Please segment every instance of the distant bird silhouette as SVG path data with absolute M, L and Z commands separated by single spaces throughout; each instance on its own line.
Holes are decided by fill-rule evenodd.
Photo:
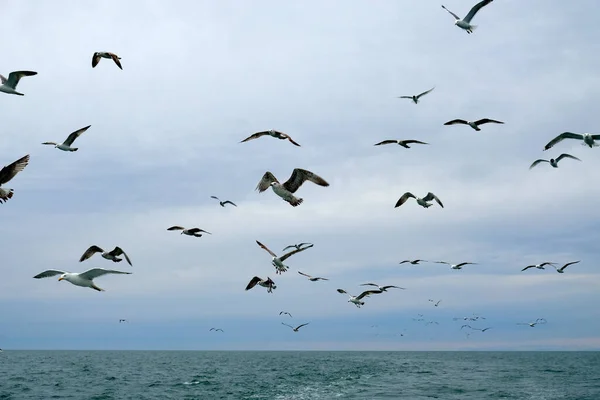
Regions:
M 296 327 L 294 327 L 285 323 L 282 322 L 282 324 L 291 328 L 294 332 L 298 332 L 299 329 L 304 326 L 309 324 L 310 323 L 305 323 L 300 325 Z
M 220 199 L 218 197 L 214 196 L 210 196 L 211 198 L 216 199 L 218 200 L 221 206 L 221 207 L 225 207 L 226 204 L 230 204 L 236 207 L 238 206 L 234 203 L 228 200 L 224 201 L 220 201 Z

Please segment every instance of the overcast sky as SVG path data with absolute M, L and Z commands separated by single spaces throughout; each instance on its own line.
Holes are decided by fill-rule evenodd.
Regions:
M 544 153 L 543 145 L 563 131 L 600 133 L 597 108 L 600 101 L 598 1 L 497 0 L 480 11 L 473 21 L 479 27 L 471 36 L 458 28 L 438 0 L 198 1 L 93 2 L 67 1 L 38 2 L 11 0 L 3 4 L 0 74 L 22 69 L 39 73 L 18 83 L 24 97 L 0 93 L 3 122 L 0 138 L 0 166 L 30 153 L 30 165 L 6 186 L 16 190 L 13 198 L 0 206 L 0 348 L 13 349 L 312 349 L 321 350 L 600 349 L 599 184 L 600 150 L 566 140 Z M 305 203 L 293 208 L 269 190 L 260 194 L 253 189 L 267 169 L 284 182 L 295 168 L 309 169 L 331 183 L 326 189 L 307 182 L 296 193 Z M 37 281 L 31 277 L 49 268 L 79 272 L 95 267 L 120 269 L 134 274 L 104 276 L 95 281 L 105 292 L 78 287 L 54 277 Z M 256 245 L 257 239 L 279 254 L 286 245 L 309 241 L 315 246 L 286 260 L 291 270 L 276 276 L 269 254 Z M 121 245 L 134 264 L 115 264 L 96 255 L 81 264 L 77 259 L 93 243 L 108 250 Z M 359 295 L 367 281 L 404 287 L 370 297 L 359 310 L 337 288 Z M 413 200 L 395 209 L 396 200 L 406 191 L 422 196 L 432 190 L 445 204 L 424 209 Z M 78 152 L 63 152 L 40 142 L 64 140 L 72 131 L 92 125 L 75 143 Z M 240 144 L 250 133 L 273 128 L 290 134 L 302 147 L 268 137 Z M 505 121 L 504 125 L 487 124 L 479 133 L 467 126 L 442 126 L 452 118 L 474 120 L 486 117 Z M 398 265 L 405 258 L 479 263 L 456 271 L 443 264 Z M 553 269 L 520 271 L 524 266 L 550 260 L 559 264 L 581 259 L 560 275 Z M 535 159 L 556 157 L 566 151 L 583 161 L 563 160 L 557 170 L 546 164 L 527 170 Z M 165 230 L 171 225 L 196 226 L 213 233 L 198 239 Z M 243 291 L 254 275 L 273 278 L 278 288 L 271 294 L 261 287 Z M 431 143 L 406 149 L 396 145 L 372 146 L 383 139 L 416 139 Z M 107 58 L 91 68 L 94 51 L 110 51 L 120 55 L 123 71 Z M 443 0 L 449 9 L 464 17 L 475 1 Z M 487 332 L 461 330 L 462 317 L 475 314 L 487 318 L 470 324 Z M 416 105 L 396 96 L 417 94 L 436 87 Z M 533 328 L 516 324 L 544 317 L 548 323 Z M 234 201 L 239 206 L 222 208 L 211 195 Z M 331 279 L 311 283 L 296 271 Z M 295 334 L 280 322 L 296 325 L 311 322 Z

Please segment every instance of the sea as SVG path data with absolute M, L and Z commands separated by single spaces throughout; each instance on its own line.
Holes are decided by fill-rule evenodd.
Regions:
M 5 351 L 0 354 L 0 399 L 23 400 L 76 399 L 97 400 L 120 399 L 142 400 L 193 399 L 410 399 L 459 399 L 600 400 L 600 352 L 447 352 L 279 351 Z

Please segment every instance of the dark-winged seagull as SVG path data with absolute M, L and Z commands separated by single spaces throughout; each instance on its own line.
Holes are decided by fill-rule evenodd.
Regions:
M 342 294 L 346 294 L 350 297 L 349 298 L 348 302 L 350 302 L 356 305 L 356 307 L 360 308 L 361 306 L 365 304 L 363 301 L 361 301 L 364 297 L 369 296 L 373 294 L 377 294 L 384 293 L 380 290 L 368 290 L 363 292 L 359 295 L 358 296 L 354 296 L 346 292 L 345 290 L 341 289 L 337 289 L 337 292 Z
M 8 79 L 1 75 L 0 76 L 0 92 L 22 96 L 25 95 L 15 90 L 21 78 L 25 76 L 32 76 L 37 74 L 37 72 L 31 71 L 14 71 L 9 74 Z
M 494 0 L 483 0 L 478 3 L 474 6 L 472 8 L 466 16 L 462 19 L 442 5 L 442 8 L 452 15 L 455 19 L 455 25 L 464 30 L 470 35 L 473 31 L 473 30 L 477 28 L 477 25 L 472 25 L 471 21 L 477 12 L 483 7 L 487 5 Z
M 591 148 L 599 146 L 595 141 L 600 139 L 600 135 L 593 135 L 588 133 L 580 134 L 569 132 L 563 132 L 553 139 L 544 147 L 544 151 L 550 149 L 556 144 L 560 142 L 564 139 L 574 139 L 583 141 L 582 145 L 587 146 Z
M 434 263 L 439 263 L 449 265 L 451 266 L 451 269 L 462 269 L 463 266 L 468 265 L 477 265 L 477 263 L 465 262 L 464 262 L 457 264 L 452 264 L 448 262 L 442 261 L 437 261 Z
M 564 273 L 565 268 L 573 264 L 576 264 L 580 262 L 580 260 L 576 261 L 575 261 L 567 263 L 561 267 L 559 268 L 554 265 L 552 265 L 556 270 L 559 273 Z
M 110 59 L 112 59 L 118 67 L 122 70 L 122 66 L 120 62 L 121 57 L 120 57 L 113 53 L 109 52 L 96 52 L 93 54 L 92 61 L 92 66 L 94 69 L 99 62 L 101 58 Z
M 435 87 L 434 87 L 430 89 L 417 95 L 407 96 L 400 96 L 397 98 L 407 99 L 411 99 L 416 105 L 419 101 L 420 97 L 421 97 L 429 93 L 435 89 Z
M 276 194 L 291 205 L 295 207 L 303 202 L 303 198 L 297 198 L 293 195 L 306 180 L 310 181 L 320 186 L 326 187 L 330 185 L 322 178 L 310 171 L 298 168 L 295 168 L 287 181 L 282 184 L 280 184 L 276 177 L 271 172 L 267 171 L 262 177 L 255 190 L 261 193 L 271 187 Z
M 550 160 L 540 159 L 537 160 L 533 162 L 529 168 L 530 169 L 543 162 L 545 162 L 549 163 L 552 167 L 557 168 L 558 168 L 558 162 L 564 158 L 568 158 L 576 160 L 581 161 L 580 159 L 576 157 L 566 153 L 564 153 L 560 155 L 555 159 L 551 158 Z
M 527 325 L 530 327 L 534 327 L 539 324 L 544 324 L 548 321 L 545 320 L 545 318 L 539 318 L 534 321 L 536 322 L 520 323 L 516 323 L 519 325 Z
M 106 259 L 114 262 L 118 262 L 122 261 L 122 258 L 117 258 L 122 255 L 123 255 L 130 266 L 132 264 L 128 256 L 120 247 L 116 246 L 113 250 L 109 252 L 105 252 L 103 249 L 96 245 L 92 245 L 84 252 L 79 261 L 82 262 L 88 259 L 98 252 L 102 253 L 101 256 Z
M 269 253 L 272 257 L 272 264 L 276 270 L 276 274 L 280 274 L 286 271 L 290 268 L 283 263 L 286 259 L 295 254 L 310 248 L 314 245 L 307 246 L 303 248 L 296 249 L 283 255 L 279 257 L 269 249 L 263 244 L 256 239 L 256 243 L 263 249 Z
M 71 133 L 63 143 L 59 144 L 55 142 L 43 142 L 42 145 L 52 145 L 56 148 L 60 150 L 70 152 L 74 152 L 79 149 L 71 146 L 76 139 L 83 133 L 89 129 L 92 126 L 90 125 L 87 126 L 82 128 Z
M 408 139 L 410 140 L 402 140 L 388 139 L 390 140 L 385 140 L 375 144 L 373 145 L 376 146 L 388 144 L 397 144 L 405 148 L 410 148 L 409 144 L 413 143 L 422 144 L 428 145 L 430 143 L 422 142 L 423 141 Z
M 299 249 L 303 247 L 301 246 L 308 245 L 314 245 L 311 243 L 304 242 L 302 243 L 286 246 L 282 251 L 284 251 L 290 248 L 292 248 Z
M 201 229 L 196 227 L 187 229 L 181 226 L 173 226 L 169 228 L 166 229 L 169 231 L 182 230 L 181 234 L 185 234 L 185 235 L 197 237 L 201 237 L 202 235 L 200 232 L 211 234 L 210 232 Z
M 9 182 L 20 172 L 27 166 L 30 159 L 30 155 L 26 155 L 8 165 L 3 167 L 0 171 L 0 203 L 4 203 L 9 199 L 13 197 L 14 189 L 10 188 L 2 188 L 1 186 Z
M 282 322 L 282 324 L 287 326 L 291 328 L 294 332 L 298 332 L 299 329 L 304 326 L 308 325 L 310 323 L 305 323 L 300 325 L 296 327 L 294 327 L 285 323 Z
M 308 280 L 312 281 L 313 282 L 321 280 L 329 280 L 328 278 L 318 277 L 314 277 L 310 275 L 303 273 L 299 271 L 297 271 L 299 274 L 304 276 L 308 278 Z
M 272 290 L 276 289 L 276 287 L 275 282 L 269 278 L 268 276 L 266 280 L 265 280 L 257 276 L 254 276 L 250 281 L 246 287 L 245 289 L 246 291 L 251 289 L 258 284 L 259 286 L 267 288 L 267 293 L 272 293 Z
M 414 260 L 404 260 L 398 264 L 400 264 L 409 263 L 413 265 L 417 265 L 421 262 L 427 262 L 429 261 L 418 259 Z
M 282 311 L 278 314 L 281 315 L 286 314 L 290 317 L 292 317 L 292 316 L 289 312 L 283 311 Z
M 499 121 L 487 118 L 485 118 L 475 121 L 468 121 L 461 119 L 454 119 L 443 124 L 445 125 L 449 125 L 462 124 L 470 126 L 472 128 L 477 131 L 480 131 L 479 125 L 489 123 L 504 124 L 504 122 Z
M 209 196 L 212 198 L 218 200 L 221 207 L 225 207 L 226 204 L 230 204 L 236 207 L 238 206 L 234 203 L 228 200 L 224 201 L 221 201 L 218 197 L 214 196 Z
M 443 204 L 437 196 L 431 192 L 428 192 L 427 195 L 422 198 L 417 197 L 410 192 L 405 192 L 399 199 L 395 205 L 394 208 L 400 207 L 402 205 L 410 198 L 414 198 L 419 205 L 425 208 L 427 208 L 433 205 L 431 202 L 434 200 L 443 208 L 444 208 Z
M 266 131 L 257 132 L 251 135 L 247 138 L 241 141 L 240 143 L 246 142 L 252 140 L 257 139 L 263 136 L 268 135 L 275 138 L 283 140 L 287 139 L 288 140 L 293 144 L 299 147 L 300 147 L 300 144 L 299 144 L 293 140 L 290 136 L 282 132 L 275 130 L 271 129 Z
M 223 329 L 219 328 L 213 328 L 215 327 L 211 328 L 210 327 L 209 331 L 213 331 L 214 330 L 215 332 L 218 331 L 224 332 Z
M 382 286 L 379 285 L 374 283 L 365 283 L 360 285 L 361 286 L 372 286 L 377 287 L 379 291 L 383 292 L 387 292 L 387 289 L 392 288 L 405 289 L 405 288 L 392 285 Z
M 58 281 L 66 280 L 76 286 L 87 287 L 100 291 L 104 291 L 105 290 L 96 286 L 92 280 L 106 274 L 131 274 L 131 272 L 125 272 L 113 270 L 109 270 L 100 268 L 94 268 L 81 273 L 75 273 L 59 270 L 47 270 L 33 277 L 33 278 L 38 279 L 60 275 Z
M 533 265 L 529 265 L 523 268 L 521 271 L 522 272 L 526 270 L 531 268 L 535 268 L 544 270 L 545 269 L 544 266 L 547 265 L 553 265 L 557 263 L 549 262 L 544 262 L 542 263 Z

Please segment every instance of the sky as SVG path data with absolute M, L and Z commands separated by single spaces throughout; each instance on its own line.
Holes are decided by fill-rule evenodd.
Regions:
M 0 93 L 3 121 L 0 139 L 0 166 L 30 153 L 30 164 L 8 184 L 15 196 L 0 206 L 0 349 L 228 350 L 600 350 L 600 271 L 598 263 L 600 150 L 565 140 L 544 153 L 543 146 L 562 131 L 600 133 L 596 111 L 600 100 L 598 2 L 589 0 L 565 4 L 556 0 L 498 0 L 483 8 L 472 21 L 479 26 L 471 36 L 457 27 L 438 1 L 405 0 L 207 1 L 86 2 L 70 1 L 39 2 L 10 0 L 3 4 L 3 17 L 0 73 L 31 69 L 39 74 L 21 79 L 18 88 L 25 96 Z M 305 201 L 293 208 L 270 190 L 260 194 L 254 189 L 266 170 L 285 182 L 295 167 L 310 170 L 329 182 L 329 188 L 306 183 L 295 193 Z M 96 278 L 102 293 L 52 278 L 31 279 L 46 268 L 77 272 L 97 267 L 133 272 Z M 258 239 L 276 253 L 293 243 L 310 242 L 315 246 L 286 260 L 290 270 L 276 276 L 269 254 L 256 245 Z M 113 263 L 96 255 L 81 264 L 78 259 L 92 243 L 109 250 L 120 245 L 130 257 L 134 266 Z M 369 297 L 359 310 L 337 288 L 359 295 L 367 282 L 404 287 Z M 396 209 L 395 202 L 407 190 L 421 197 L 431 190 L 445 206 L 419 207 L 413 199 Z M 72 131 L 92 125 L 75 143 L 79 150 L 70 154 L 40 143 L 64 140 Z M 251 133 L 275 128 L 290 135 L 301 147 L 269 137 L 239 144 Z M 505 125 L 487 124 L 478 132 L 467 126 L 443 126 L 454 118 L 501 120 Z M 582 260 L 559 274 L 552 269 L 520 271 L 524 266 L 549 261 L 560 263 Z M 564 151 L 583 160 L 562 160 L 557 170 L 546 164 L 527 169 L 535 159 L 556 157 Z M 399 265 L 403 259 L 478 263 L 457 271 L 444 264 Z M 254 275 L 273 278 L 278 288 L 271 294 L 261 287 L 243 290 Z M 197 239 L 166 230 L 173 225 L 199 227 L 212 233 Z M 372 146 L 383 139 L 416 139 L 430 143 L 406 149 L 396 145 Z M 107 58 L 91 68 L 94 51 L 109 51 L 120 55 L 123 71 Z M 463 17 L 474 1 L 445 0 L 444 6 Z M 475 328 L 493 327 L 485 332 L 463 328 L 460 318 L 476 314 L 486 318 L 468 323 Z M 418 94 L 435 86 L 417 105 L 397 96 Z M 222 208 L 210 195 L 233 201 L 239 206 Z M 325 277 L 328 281 L 311 282 L 296 272 Z M 518 324 L 545 318 L 547 323 L 533 328 Z M 310 324 L 295 332 L 280 323 Z

